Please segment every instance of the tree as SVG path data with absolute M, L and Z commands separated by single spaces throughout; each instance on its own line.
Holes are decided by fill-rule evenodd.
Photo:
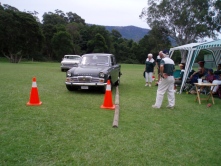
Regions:
M 23 56 L 29 56 L 30 54 L 34 54 L 40 51 L 42 47 L 43 39 L 44 41 L 43 36 L 40 28 L 34 17 L 30 14 L 23 12 L 21 12 L 12 7 L 10 7 L 6 5 L 6 7 L 4 10 L 0 10 L 0 50 L 4 56 L 8 58 L 10 62 L 17 63 L 21 60 Z
M 114 29 L 111 31 L 111 35 L 114 41 L 116 41 L 120 38 L 122 37 L 122 36 L 119 31 L 118 31 Z
M 80 45 L 81 41 L 80 29 L 84 28 L 83 27 L 83 25 L 82 24 L 74 23 L 69 23 L 66 27 L 67 32 L 72 36 L 72 39 L 74 47 L 74 53 L 80 55 L 81 53 L 81 49 Z
M 119 60 L 120 62 L 120 58 L 119 51 L 120 51 L 119 44 L 120 44 L 122 40 L 122 36 L 119 31 L 118 31 L 114 29 L 111 31 L 110 37 L 111 35 L 111 44 L 112 42 L 111 47 L 111 49 L 110 49 L 113 54 L 115 54 L 115 56 L 118 62 Z
M 63 11 L 58 11 L 57 9 L 57 13 L 47 12 L 49 13 L 44 13 L 43 15 L 43 19 L 42 21 L 44 25 L 49 24 L 56 25 L 63 24 L 61 25 L 67 24 L 67 21 L 65 17 L 62 12 Z M 58 14 L 59 12 L 60 14 L 60 15 Z
M 67 54 L 72 54 L 73 52 L 73 45 L 71 36 L 68 32 L 64 31 L 59 31 L 61 32 L 58 32 L 54 35 L 52 39 L 52 43 L 53 49 L 56 55 L 56 59 L 59 60 L 61 60 L 64 55 Z
M 80 23 L 84 25 L 86 25 L 85 22 L 85 20 L 83 19 L 75 13 L 69 12 L 67 13 L 66 13 L 68 20 L 69 23 L 75 23 L 73 22 L 78 23 Z
M 151 28 L 155 26 L 162 27 L 167 30 L 168 35 L 174 39 L 178 45 L 181 45 L 193 42 L 206 37 L 216 37 L 215 31 L 217 30 L 217 25 L 212 19 L 212 15 L 208 13 L 209 9 L 211 0 L 160 0 L 156 2 L 156 0 L 148 0 L 149 8 L 144 8 L 140 16 L 140 18 L 146 17 L 147 22 Z
M 148 41 L 150 48 L 150 53 L 156 53 L 158 56 L 159 51 L 166 49 L 171 47 L 171 43 L 167 34 L 168 34 L 167 30 L 163 27 L 158 27 L 154 26 L 149 32 L 148 35 L 149 39 L 148 37 Z
M 92 52 L 103 53 L 107 52 L 107 46 L 104 38 L 101 34 L 97 33 L 93 39 L 94 40 L 89 40 L 88 43 L 88 52 Z
M 45 38 L 44 47 L 43 45 L 43 50 L 42 50 L 44 55 L 46 55 L 48 59 L 53 59 L 53 51 L 52 44 L 51 42 L 53 37 L 56 32 L 57 34 L 57 30 L 55 25 L 49 24 L 44 24 L 41 26 L 43 34 Z
M 219 0 L 210 0 L 209 2 L 210 6 L 209 11 L 209 15 L 212 16 L 212 20 L 215 24 L 217 28 L 216 30 L 220 32 L 221 24 L 221 1 Z
M 103 26 L 91 25 L 93 26 L 89 26 L 88 30 L 89 34 L 88 32 L 89 37 L 88 35 L 89 40 L 95 39 L 94 38 L 98 33 L 103 36 L 104 39 L 107 47 L 107 50 L 105 51 L 109 52 L 110 51 L 111 43 L 110 35 L 109 31 L 106 30 L 104 26 Z
M 33 11 L 27 11 L 27 13 L 31 14 L 36 20 L 39 24 L 40 22 L 40 21 L 37 15 L 40 14 L 36 11 L 32 12 Z

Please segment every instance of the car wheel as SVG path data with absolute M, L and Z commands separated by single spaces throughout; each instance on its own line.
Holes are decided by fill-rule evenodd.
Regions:
M 78 88 L 73 86 L 67 85 L 66 84 L 66 88 L 70 91 L 76 91 L 77 89 Z

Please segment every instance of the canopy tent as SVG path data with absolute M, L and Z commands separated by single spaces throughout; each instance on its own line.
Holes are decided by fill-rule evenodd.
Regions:
M 183 76 L 182 85 L 181 83 L 180 93 L 182 92 L 187 79 L 190 72 L 192 70 L 193 64 L 201 49 L 202 50 L 206 50 L 210 51 L 212 55 L 216 65 L 219 65 L 217 64 L 221 63 L 221 40 L 218 40 L 209 42 L 201 43 L 192 43 L 176 47 L 170 49 L 170 58 L 172 58 L 172 56 L 175 50 L 184 50 L 188 51 L 187 56 L 185 67 L 185 72 Z

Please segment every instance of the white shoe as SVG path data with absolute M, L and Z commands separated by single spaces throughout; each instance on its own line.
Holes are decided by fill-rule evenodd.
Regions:
M 149 87 L 151 87 L 151 84 L 149 84 Z
M 148 83 L 146 83 L 145 86 L 148 86 Z
M 165 108 L 174 109 L 174 106 L 172 106 L 168 105 L 169 106 L 165 106 L 167 107 Z
M 155 105 L 152 105 L 152 108 L 158 109 L 160 108 Z

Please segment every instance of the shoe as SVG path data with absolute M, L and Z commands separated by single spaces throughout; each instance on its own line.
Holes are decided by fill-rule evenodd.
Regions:
M 148 86 L 148 83 L 146 83 L 145 86 Z
M 149 84 L 149 87 L 151 87 L 151 84 Z
M 172 106 L 168 105 L 169 106 L 165 106 L 167 107 L 165 108 L 174 109 L 174 106 Z
M 158 109 L 160 108 L 155 105 L 152 105 L 152 108 Z

